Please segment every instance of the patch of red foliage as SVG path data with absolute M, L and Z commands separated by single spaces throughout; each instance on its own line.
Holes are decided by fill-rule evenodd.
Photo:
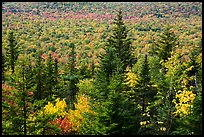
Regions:
M 56 124 L 57 125 L 61 128 L 62 132 L 62 134 L 66 134 L 70 132 L 72 128 L 72 123 L 68 121 L 68 115 L 67 115 L 63 118 L 65 119 L 58 118 L 51 122 L 52 124 Z

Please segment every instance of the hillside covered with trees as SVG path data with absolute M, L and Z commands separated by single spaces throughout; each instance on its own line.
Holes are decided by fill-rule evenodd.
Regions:
M 2 135 L 116 135 L 120 134 L 129 135 L 202 135 L 202 3 L 198 2 L 2 2 Z

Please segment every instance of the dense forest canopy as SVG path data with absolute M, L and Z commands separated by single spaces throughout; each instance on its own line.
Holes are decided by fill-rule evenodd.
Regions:
M 91 135 L 129 134 L 140 135 L 202 135 L 202 27 L 202 2 L 197 2 L 2 2 L 2 135 Z

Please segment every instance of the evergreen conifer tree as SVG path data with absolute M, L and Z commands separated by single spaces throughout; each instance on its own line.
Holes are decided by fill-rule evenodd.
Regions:
M 54 85 L 54 61 L 52 59 L 52 55 L 50 50 L 48 53 L 48 57 L 46 61 L 45 77 L 45 80 L 46 90 L 47 88 L 46 92 L 46 96 L 49 96 L 51 99 L 52 93 L 53 95 L 53 90 L 52 92 Z
M 144 114 L 147 105 L 149 100 L 150 102 L 153 99 L 156 92 L 154 90 L 152 86 L 152 84 L 154 83 L 150 82 L 150 77 L 151 79 L 149 72 L 150 67 L 149 69 L 148 58 L 147 60 L 148 56 L 146 55 L 145 54 L 144 62 L 142 66 L 142 69 L 140 73 L 139 88 L 138 87 L 139 91 L 139 97 L 141 97 L 142 101 L 141 100 L 142 107 L 142 111 Z
M 54 92 L 54 94 L 57 93 L 58 95 L 57 91 L 58 92 L 59 86 L 58 87 L 59 83 L 58 85 L 59 79 L 59 75 L 58 64 L 58 60 L 59 59 L 55 58 L 54 63 L 54 72 L 53 79 L 54 77 L 53 82 L 54 86 L 53 84 L 54 88 L 54 90 L 57 90 L 52 92 Z
M 121 103 L 123 99 L 122 95 L 121 97 L 122 87 L 123 75 L 127 66 L 130 66 L 131 62 L 131 57 L 130 42 L 128 38 L 127 40 L 127 32 L 128 32 L 122 21 L 122 14 L 121 9 L 118 14 L 118 18 L 115 21 L 116 26 L 113 31 L 113 35 L 107 40 L 106 45 L 104 48 L 105 52 L 99 56 L 100 58 L 99 67 L 96 73 L 95 84 L 97 91 L 96 98 L 104 108 L 104 110 L 98 110 L 102 115 L 100 118 L 102 123 L 106 125 L 107 127 L 107 133 L 112 134 L 118 134 L 122 133 L 122 129 L 124 128 L 124 117 L 123 119 L 124 114 L 121 114 L 120 110 L 124 110 L 121 107 Z
M 40 50 L 38 54 L 38 58 L 37 58 L 35 71 L 36 75 L 35 77 L 36 83 L 36 89 L 34 93 L 34 99 L 40 100 L 43 99 L 44 95 L 43 97 L 44 82 L 44 67 L 42 63 L 42 59 L 41 54 L 42 56 L 42 51 Z
M 6 51 L 6 55 L 8 62 L 9 66 L 12 70 L 12 73 L 14 73 L 15 69 L 15 63 L 18 57 L 19 53 L 19 49 L 17 45 L 17 43 L 15 39 L 13 31 L 9 31 L 8 38 L 8 45 L 9 46 L 5 47 Z
M 154 42 L 156 48 L 156 52 L 160 59 L 161 61 L 162 59 L 165 63 L 171 56 L 171 53 L 173 50 L 178 44 L 177 38 L 173 31 L 172 31 L 170 26 L 167 26 L 164 31 L 160 36 L 160 39 L 159 40 Z
M 4 53 L 2 53 L 2 83 L 6 82 L 5 81 L 5 77 L 6 65 L 6 59 Z
M 153 38 L 153 44 L 151 50 L 149 51 L 151 55 L 157 55 L 159 57 L 160 61 L 164 62 L 165 63 L 168 59 L 169 58 L 171 57 L 171 53 L 175 48 L 175 47 L 179 45 L 177 37 L 173 31 L 171 30 L 171 26 L 167 25 L 163 32 L 160 36 L 159 40 L 156 40 L 156 42 Z M 161 66 L 161 67 L 163 74 L 166 74 L 167 70 L 165 67 Z
M 76 54 L 75 47 L 74 43 L 70 43 L 69 48 L 70 46 L 71 50 L 68 55 L 69 55 L 68 62 L 67 71 L 66 69 L 65 76 L 65 81 L 68 81 L 68 85 L 69 91 L 68 89 L 69 94 L 67 99 L 68 99 L 71 104 L 70 104 L 72 109 L 74 110 L 75 108 L 74 103 L 75 99 L 75 95 L 77 94 L 78 89 L 76 85 L 78 82 L 78 78 L 76 66 Z
M 123 73 L 128 65 L 129 66 L 132 67 L 133 60 L 132 51 L 131 42 L 131 38 L 128 38 L 128 34 L 129 30 L 126 27 L 123 21 L 122 16 L 122 11 L 120 8 L 117 14 L 117 18 L 115 19 L 114 20 L 114 25 L 115 25 L 113 29 L 113 33 L 107 41 L 108 41 L 108 45 L 113 45 L 116 51 L 114 52 L 118 53 L 118 56 L 124 64 L 123 67 Z
M 26 55 L 25 58 L 23 60 L 19 61 L 19 65 L 17 66 L 16 67 L 16 72 L 11 77 L 10 82 L 13 83 L 13 87 L 14 87 L 13 91 L 12 91 L 15 96 L 12 101 L 14 105 L 11 106 L 8 111 L 9 115 L 9 121 L 12 123 L 10 128 L 12 133 L 10 134 L 23 135 L 27 135 L 28 132 L 27 119 L 30 112 L 30 108 L 32 100 L 32 95 L 34 90 L 33 77 L 33 71 L 31 67 L 31 63 Z

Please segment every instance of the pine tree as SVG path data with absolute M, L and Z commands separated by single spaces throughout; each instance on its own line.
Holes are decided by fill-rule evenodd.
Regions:
M 100 118 L 101 122 L 107 126 L 107 133 L 110 134 L 119 134 L 123 132 L 122 130 L 124 127 L 124 120 L 123 116 L 126 114 L 121 114 L 120 110 L 124 110 L 121 107 L 121 103 L 123 99 L 123 96 L 121 96 L 122 88 L 123 75 L 125 71 L 126 67 L 131 65 L 131 59 L 130 42 L 126 39 L 127 37 L 127 33 L 126 28 L 123 23 L 122 20 L 121 9 L 118 14 L 118 17 L 115 22 L 116 26 L 113 31 L 113 36 L 112 36 L 107 40 L 106 45 L 104 48 L 105 52 L 99 56 L 100 58 L 99 67 L 96 73 L 95 84 L 97 91 L 95 97 L 104 109 L 105 110 L 98 110 L 99 113 L 102 113 Z
M 44 83 L 44 67 L 42 63 L 42 59 L 41 54 L 42 56 L 42 51 L 40 50 L 38 54 L 38 58 L 37 58 L 35 70 L 36 76 L 35 75 L 36 85 L 36 89 L 34 93 L 34 99 L 40 100 L 43 99 L 43 95 Z
M 154 83 L 150 82 L 150 77 L 151 79 L 149 71 L 150 70 L 148 62 L 148 58 L 147 60 L 148 56 L 146 55 L 145 54 L 144 63 L 142 64 L 142 68 L 140 73 L 139 88 L 139 96 L 141 97 L 142 101 L 141 100 L 142 108 L 142 112 L 144 113 L 147 106 L 148 102 L 152 100 L 155 94 L 155 92 L 152 86 L 153 84 Z
M 59 59 L 55 58 L 54 63 L 54 81 L 53 82 L 55 90 L 59 89 L 58 88 L 58 84 L 59 80 L 58 82 L 59 74 L 58 70 L 59 72 L 58 67 L 58 60 Z
M 6 65 L 6 59 L 4 54 L 2 52 L 2 83 L 6 82 L 5 81 L 5 77 Z
M 155 45 L 152 46 L 157 47 L 156 50 L 156 52 L 160 59 L 161 60 L 165 62 L 171 57 L 171 53 L 178 44 L 178 41 L 176 36 L 173 31 L 172 31 L 170 26 L 167 26 L 164 31 L 160 36 L 160 39 L 159 40 L 154 42 Z
M 74 111 L 75 107 L 74 105 L 75 97 L 76 93 L 77 95 L 77 91 L 78 89 L 76 85 L 78 82 L 78 78 L 76 66 L 76 54 L 75 47 L 74 43 L 70 43 L 69 48 L 70 46 L 71 50 L 69 54 L 68 53 L 69 57 L 68 61 L 68 65 L 67 69 L 68 68 L 65 73 L 65 81 L 68 81 L 69 94 L 69 98 L 67 98 L 71 104 L 71 107 Z
M 27 57 L 28 56 L 23 56 L 25 57 L 23 60 L 19 61 L 19 66 L 16 66 L 16 72 L 15 74 L 11 76 L 10 82 L 13 83 L 15 90 L 13 90 L 15 96 L 12 101 L 13 101 L 15 105 L 10 107 L 9 111 L 8 112 L 10 116 L 9 117 L 9 121 L 12 122 L 12 128 L 11 126 L 12 133 L 8 133 L 10 134 L 27 135 L 28 130 L 27 121 L 28 116 L 30 111 L 30 108 L 32 100 L 32 95 L 34 90 L 33 77 L 33 72 L 31 67 L 31 63 Z
M 18 57 L 19 53 L 19 49 L 13 33 L 13 31 L 9 31 L 8 38 L 8 45 L 9 46 L 5 47 L 6 51 L 6 55 L 8 62 L 9 66 L 12 70 L 12 73 L 16 72 L 15 71 L 15 63 Z
M 52 89 L 53 91 L 54 81 L 54 63 L 52 59 L 52 56 L 51 51 L 49 51 L 47 60 L 46 61 L 45 77 L 46 91 L 46 96 L 49 96 L 51 99 L 51 97 L 53 93 Z
M 116 53 L 115 52 L 115 48 L 110 46 L 108 46 L 107 48 L 106 46 L 105 52 L 104 54 L 99 56 L 100 58 L 100 63 L 98 71 L 96 73 L 96 85 L 98 90 L 102 92 L 101 93 L 99 94 L 103 94 L 104 98 L 107 98 L 108 93 L 105 93 L 107 92 L 107 87 L 110 83 L 110 80 L 114 72 L 116 72 L 119 66 L 120 63 L 122 67 L 123 65 L 123 64 L 120 59 L 121 58 L 118 58 Z M 106 91 L 106 92 L 104 92 L 102 91 Z
M 132 67 L 133 59 L 132 55 L 131 38 L 128 38 L 128 34 L 129 30 L 128 30 L 123 22 L 122 17 L 122 11 L 123 10 L 119 9 L 116 20 L 115 18 L 113 22 L 115 26 L 113 29 L 113 33 L 107 41 L 108 41 L 108 45 L 106 46 L 113 45 L 113 48 L 114 46 L 117 54 L 118 52 L 118 56 L 124 64 L 123 67 L 123 73 L 128 65 L 129 66 Z

